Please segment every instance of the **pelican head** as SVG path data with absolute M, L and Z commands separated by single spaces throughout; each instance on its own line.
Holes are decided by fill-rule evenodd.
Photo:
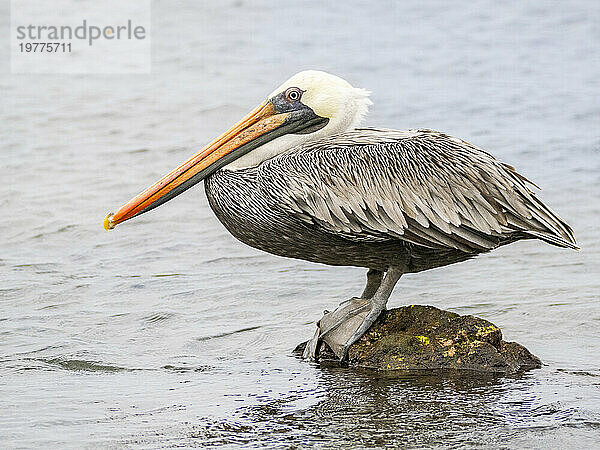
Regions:
M 348 82 L 338 77 L 322 71 L 303 71 L 293 76 L 273 92 L 243 119 L 175 169 L 126 203 L 116 213 L 107 215 L 103 225 L 108 231 L 120 223 L 157 207 L 180 194 L 221 168 L 228 170 L 238 170 L 256 166 L 264 161 L 299 145 L 348 130 L 356 126 L 366 114 L 371 103 L 366 90 L 352 87 Z
M 364 89 L 354 87 L 344 79 L 326 72 L 309 70 L 298 73 L 292 77 L 270 94 L 269 98 L 274 99 L 281 95 L 288 99 L 290 95 L 294 97 L 300 95 L 298 102 L 313 111 L 318 116 L 329 120 L 323 128 L 327 135 L 345 131 L 358 125 L 367 113 L 369 107 L 373 103 L 368 99 L 370 92 Z

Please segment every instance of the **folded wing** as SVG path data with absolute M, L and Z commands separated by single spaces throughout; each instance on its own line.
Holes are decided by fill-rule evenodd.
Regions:
M 473 253 L 487 251 L 507 241 L 531 236 L 561 247 L 577 248 L 572 230 L 567 223 L 541 202 L 529 186 L 535 186 L 510 166 L 497 161 L 494 157 L 464 141 L 432 130 L 411 130 L 404 132 L 381 129 L 356 129 L 297 149 L 266 162 L 262 177 L 268 177 L 277 193 L 279 206 L 303 221 L 347 239 L 375 241 L 398 239 L 430 248 L 450 248 Z

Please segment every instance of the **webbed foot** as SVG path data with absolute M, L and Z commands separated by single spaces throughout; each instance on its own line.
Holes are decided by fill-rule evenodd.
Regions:
M 304 359 L 315 360 L 317 356 L 320 342 L 325 341 L 341 362 L 348 358 L 348 351 L 352 344 L 359 340 L 375 322 L 385 309 L 386 304 L 397 281 L 406 270 L 406 265 L 395 265 L 389 267 L 384 276 L 382 271 L 374 269 L 369 270 L 367 276 L 367 285 L 361 298 L 353 298 L 342 303 L 332 312 L 325 312 L 324 316 L 317 324 L 317 329 L 312 339 L 307 343 L 303 355 Z
M 363 336 L 376 321 L 385 309 L 386 302 L 378 302 L 376 297 L 369 302 L 369 308 L 361 321 L 355 329 L 355 330 L 345 341 L 342 348 L 338 351 L 334 350 L 334 353 L 339 357 L 341 362 L 347 361 L 349 348 Z M 328 341 L 328 345 L 333 349 Z
M 353 298 L 342 303 L 333 312 L 326 312 L 317 325 L 317 329 L 313 337 L 307 344 L 304 351 L 303 358 L 315 361 L 318 350 L 319 344 L 322 341 L 326 343 L 340 360 L 346 359 L 348 350 L 351 345 L 358 340 L 376 319 L 379 315 L 381 310 L 371 322 L 373 304 L 369 299 L 357 298 Z M 366 326 L 366 321 L 369 322 Z

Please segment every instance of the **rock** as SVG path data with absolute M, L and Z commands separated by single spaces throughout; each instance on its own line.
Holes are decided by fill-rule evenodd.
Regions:
M 395 370 L 424 370 L 455 369 L 510 374 L 541 367 L 541 361 L 524 347 L 517 343 L 503 341 L 501 330 L 493 324 L 483 319 L 468 315 L 464 316 L 430 306 L 411 305 L 384 312 L 378 320 L 360 340 L 350 347 L 348 355 L 348 366 L 373 369 L 384 371 Z M 320 343 L 316 360 L 320 363 L 330 363 L 338 360 L 326 343 Z M 295 351 L 302 354 L 306 343 L 298 345 Z

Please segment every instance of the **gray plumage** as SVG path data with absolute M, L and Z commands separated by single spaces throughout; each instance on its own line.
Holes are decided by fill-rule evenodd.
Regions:
M 535 186 L 513 168 L 465 141 L 431 130 L 400 131 L 364 128 L 350 131 L 299 146 L 251 168 L 234 171 L 221 169 L 206 179 L 206 191 L 210 205 L 219 219 L 233 235 L 248 245 L 278 255 L 334 265 L 351 265 L 383 270 L 394 265 L 402 265 L 411 273 L 462 261 L 505 244 L 524 239 L 537 238 L 561 247 L 577 248 L 572 228 L 539 200 L 530 187 Z

